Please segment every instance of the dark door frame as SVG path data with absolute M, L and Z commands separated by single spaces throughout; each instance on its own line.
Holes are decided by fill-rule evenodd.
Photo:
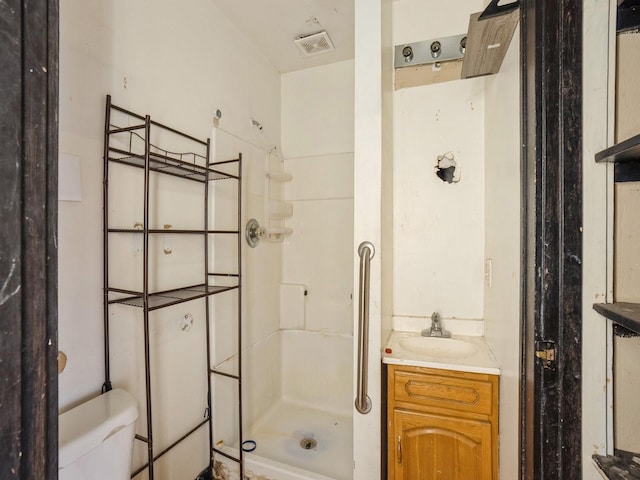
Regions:
M 521 431 L 521 479 L 566 480 L 582 478 L 581 432 L 582 300 L 582 26 L 583 5 L 581 0 L 523 0 L 521 7 L 522 82 L 523 198 L 524 211 L 522 229 L 522 320 Z
M 58 479 L 58 451 L 57 310 L 57 147 L 58 123 L 58 0 L 6 0 L 0 3 L 0 142 L 0 407 L 0 479 Z

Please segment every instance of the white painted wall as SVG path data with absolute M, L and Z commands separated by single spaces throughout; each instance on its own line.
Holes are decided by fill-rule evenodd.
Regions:
M 282 75 L 282 150 L 286 159 L 353 152 L 353 134 L 354 130 L 353 117 L 353 74 L 354 64 L 353 59 L 323 66 L 296 71 Z
M 491 279 L 484 278 L 484 315 L 485 337 L 495 356 L 501 370 L 500 383 L 500 426 L 499 445 L 500 479 L 518 478 L 519 442 L 520 317 L 520 221 L 521 217 L 520 136 L 520 45 L 518 28 L 515 33 L 499 73 L 485 78 L 485 258 L 491 265 Z
M 613 139 L 612 133 L 613 91 L 610 74 L 614 59 L 611 48 L 615 33 L 615 14 L 616 2 L 603 2 L 599 0 L 585 0 L 583 20 L 583 52 L 589 52 L 589 60 L 583 63 L 583 256 L 583 281 L 582 392 L 582 453 L 583 465 L 582 478 L 586 480 L 600 479 L 601 475 L 596 470 L 591 459 L 594 453 L 607 454 L 607 418 L 609 413 L 607 403 L 607 349 L 608 335 L 607 322 L 591 308 L 594 302 L 604 302 L 608 295 L 607 245 L 609 241 L 607 227 L 611 192 L 608 188 L 608 166 L 594 163 L 594 154 L 608 146 Z
M 383 174 L 385 161 L 383 157 L 386 152 L 383 129 L 387 118 L 382 103 L 383 93 L 386 87 L 383 75 L 385 68 L 381 63 L 385 59 L 383 41 L 390 19 L 385 14 L 389 8 L 386 1 L 355 0 L 355 34 L 354 149 L 354 214 L 352 251 L 356 252 L 362 241 L 372 242 L 381 257 L 388 255 L 389 251 L 382 251 L 383 241 L 389 235 L 382 232 L 382 200 L 387 196 L 383 191 Z M 382 278 L 383 268 L 381 262 L 374 257 L 370 265 L 369 312 L 369 336 L 368 349 L 370 353 L 367 364 L 362 366 L 368 373 L 368 396 L 371 400 L 371 410 L 364 415 L 354 410 L 354 433 L 353 437 L 354 459 L 354 480 L 366 480 L 380 477 L 381 455 L 381 420 L 383 407 L 380 357 L 374 353 L 381 351 L 381 342 L 387 306 L 382 304 L 388 297 L 383 288 L 389 281 Z M 359 290 L 359 260 L 352 263 L 352 273 L 354 296 Z M 356 367 L 358 351 L 357 344 L 358 335 L 354 334 L 353 360 Z M 354 369 L 352 399 L 356 397 L 358 372 Z M 354 308 L 353 322 L 354 333 L 358 330 L 359 312 Z
M 382 155 L 381 213 L 381 242 L 378 259 L 381 265 L 381 315 L 380 344 L 381 350 L 387 343 L 393 327 L 393 277 L 394 237 L 393 224 L 394 214 L 393 185 L 394 179 L 393 175 L 394 161 L 393 153 L 394 141 L 394 82 L 395 70 L 393 64 L 394 47 L 393 38 L 393 0 L 383 0 L 381 7 L 382 89 Z
M 68 355 L 67 369 L 60 375 L 59 405 L 62 411 L 98 393 L 103 382 L 102 313 L 102 140 L 105 94 L 111 93 L 115 103 L 202 138 L 210 136 L 213 113 L 218 107 L 223 113 L 220 127 L 229 133 L 218 132 L 218 155 L 245 153 L 245 218 L 263 211 L 265 151 L 280 140 L 280 75 L 232 24 L 207 0 L 189 0 L 176 9 L 174 3 L 166 0 L 156 2 L 115 0 L 96 5 L 74 0 L 61 1 L 60 96 L 60 152 L 80 156 L 84 199 L 78 203 L 61 202 L 59 222 L 59 348 Z M 206 380 L 203 344 L 203 303 L 191 302 L 153 313 L 151 333 L 154 405 L 156 446 L 166 446 L 172 437 L 191 428 L 202 416 L 206 402 L 203 391 Z M 262 344 L 277 327 L 280 249 L 268 246 L 247 256 L 245 299 L 246 344 Z M 130 359 L 141 365 L 141 310 L 114 308 L 114 384 L 130 389 L 144 409 L 143 378 L 140 368 L 125 372 L 125 360 Z M 158 463 L 166 478 L 193 477 L 207 462 L 205 430 Z M 170 280 L 191 274 L 180 270 L 178 256 L 185 254 L 191 263 L 199 260 L 189 239 L 175 239 L 172 256 L 163 257 Z M 184 203 L 173 211 L 168 222 L 175 226 L 190 222 L 191 202 L 176 181 L 166 181 L 163 189 L 177 191 Z M 132 173 L 121 194 L 125 204 L 140 205 L 130 188 L 136 175 Z M 177 322 L 186 313 L 192 313 L 196 324 L 191 331 L 182 333 Z M 272 382 L 263 382 L 260 394 L 275 396 Z M 125 240 L 123 262 L 134 262 L 132 250 Z M 250 118 L 256 118 L 264 127 L 261 132 L 250 126 Z M 273 362 L 278 362 L 279 348 L 270 349 Z M 138 431 L 143 434 L 144 420 L 139 421 Z M 135 463 L 140 463 L 141 453 L 138 447 Z M 259 371 L 247 375 L 265 378 Z M 250 404 L 250 413 L 259 407 Z
M 394 95 L 393 184 L 393 252 L 393 294 L 394 316 L 425 317 L 425 325 L 432 312 L 438 311 L 446 318 L 483 318 L 484 198 L 484 131 L 484 78 L 479 78 L 397 90 Z M 470 14 L 481 10 L 483 6 L 481 1 L 459 0 L 448 3 L 446 10 L 436 1 L 401 0 L 393 4 L 393 43 L 399 44 L 458 34 L 467 31 Z M 453 153 L 461 173 L 461 182 L 448 184 L 438 178 L 434 171 L 438 155 Z

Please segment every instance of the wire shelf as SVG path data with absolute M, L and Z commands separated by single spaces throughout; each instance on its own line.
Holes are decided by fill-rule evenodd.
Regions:
M 147 301 L 149 311 L 158 309 L 204 297 L 217 294 L 238 288 L 238 285 L 226 286 L 215 286 L 202 284 L 193 286 L 148 294 Z M 120 304 L 142 308 L 144 307 L 144 295 L 140 292 L 139 294 L 117 299 L 110 300 L 109 304 Z M 112 292 L 122 292 L 118 289 L 108 289 Z
M 179 177 L 203 183 L 210 180 L 238 179 L 237 175 L 230 174 L 195 163 L 195 160 L 200 157 L 192 152 L 176 154 L 182 158 L 174 158 L 168 155 L 155 152 L 150 152 L 149 157 L 149 170 L 156 172 Z M 137 154 L 129 151 L 113 147 L 109 147 L 109 160 L 113 162 L 144 169 L 145 165 L 145 156 L 141 154 Z M 185 158 L 193 158 L 192 162 L 186 161 Z

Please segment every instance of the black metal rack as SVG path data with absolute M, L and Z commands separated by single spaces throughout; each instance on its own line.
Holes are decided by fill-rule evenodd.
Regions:
M 614 178 L 615 182 L 619 182 L 640 181 L 640 134 L 637 135 L 599 152 L 595 156 L 596 163 L 614 163 Z
M 640 335 L 640 304 L 624 302 L 615 302 L 610 304 L 594 304 L 593 307 L 596 311 L 613 322 L 626 328 Z
M 610 147 L 600 152 L 596 153 L 595 160 L 598 163 L 614 163 L 614 182 L 640 181 L 640 134 L 628 139 Z M 634 303 L 627 303 L 616 302 L 608 304 L 594 304 L 593 307 L 597 312 L 616 323 L 628 329 L 640 334 L 640 304 Z
M 105 379 L 103 391 L 111 390 L 109 310 L 112 305 L 118 304 L 141 308 L 143 312 L 147 436 L 136 435 L 136 439 L 147 445 L 147 463 L 132 473 L 132 478 L 147 469 L 149 480 L 154 480 L 154 462 L 205 425 L 209 425 L 209 473 L 213 470 L 214 454 L 218 453 L 237 462 L 240 470 L 240 478 L 244 477 L 243 450 L 239 447 L 237 458 L 218 451 L 213 444 L 212 385 L 211 376 L 217 374 L 236 379 L 238 391 L 239 446 L 242 445 L 242 390 L 241 307 L 242 303 L 241 286 L 241 190 L 242 154 L 233 160 L 210 162 L 210 139 L 201 140 L 152 120 L 149 115 L 143 116 L 112 104 L 109 94 L 106 99 L 104 138 L 103 203 L 103 267 Z M 153 444 L 149 313 L 155 310 L 204 298 L 206 321 L 206 344 L 207 406 L 204 419 L 160 452 L 156 451 Z M 203 282 L 162 291 L 151 291 L 149 277 L 149 237 L 157 234 L 168 235 L 199 235 L 203 237 L 204 261 Z M 153 175 L 167 175 L 202 184 L 202 195 L 204 203 L 203 229 L 152 229 L 149 220 L 151 181 Z M 237 290 L 238 306 L 238 336 L 237 340 L 238 374 L 234 375 L 215 371 L 211 366 L 212 356 L 210 307 L 208 297 Z M 144 171 L 143 202 L 143 220 L 141 228 L 111 228 L 109 221 L 109 163 L 115 163 L 140 169 Z M 109 273 L 109 237 L 113 234 L 129 234 L 142 236 L 142 289 L 138 291 L 111 285 Z M 232 229 L 209 229 L 209 183 L 218 180 L 237 180 L 237 226 Z M 237 270 L 233 272 L 210 272 L 209 244 L 212 235 L 235 236 L 237 247 Z M 150 142 L 152 134 L 161 140 L 167 137 L 177 138 L 181 154 L 163 149 Z M 121 125 L 114 125 L 113 115 L 125 118 Z
M 612 163 L 614 167 L 614 182 L 621 182 L 640 181 L 640 134 L 639 134 L 597 153 L 594 160 L 598 163 Z M 614 302 L 612 303 L 599 303 L 593 304 L 594 310 L 606 318 L 612 321 L 614 325 L 614 334 L 625 336 L 640 334 L 640 303 Z M 600 471 L 607 479 L 639 478 L 638 460 L 640 457 L 637 453 L 621 451 L 614 448 L 614 455 L 601 455 L 595 454 L 591 457 Z

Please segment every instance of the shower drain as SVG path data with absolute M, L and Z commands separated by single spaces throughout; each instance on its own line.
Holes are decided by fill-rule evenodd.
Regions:
M 303 438 L 300 442 L 301 449 L 302 448 L 307 450 L 315 448 L 317 446 L 317 442 L 315 439 L 311 438 Z

